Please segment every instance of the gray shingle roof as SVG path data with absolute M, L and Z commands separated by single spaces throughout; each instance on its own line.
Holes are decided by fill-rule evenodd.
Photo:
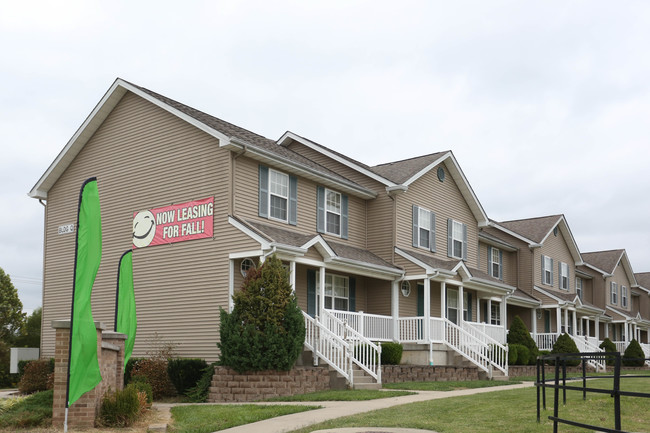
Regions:
M 370 169 L 377 174 L 398 184 L 404 183 L 414 175 L 444 155 L 447 151 L 443 152 L 439 152 L 398 161 L 391 162 L 374 166 Z
M 624 251 L 622 248 L 617 250 L 613 250 L 592 252 L 582 253 L 583 261 L 597 268 L 609 273 L 613 273 Z
M 512 295 L 512 296 L 517 297 L 523 299 L 539 302 L 541 302 L 540 300 L 518 288 L 516 288 Z
M 643 287 L 647 289 L 650 289 L 650 272 L 644 272 L 640 273 L 636 273 L 634 274 L 638 284 Z
M 507 229 L 535 242 L 540 243 L 557 223 L 562 216 L 561 214 L 541 217 L 524 219 L 499 222 L 497 223 Z

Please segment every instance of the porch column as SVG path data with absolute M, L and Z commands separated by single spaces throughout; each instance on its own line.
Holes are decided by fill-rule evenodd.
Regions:
M 508 327 L 507 326 L 507 310 L 506 295 L 503 295 L 501 301 L 500 309 L 501 317 L 501 324 L 504 330 L 504 336 L 506 336 Z
M 292 294 L 295 294 L 296 289 L 295 284 L 296 286 L 296 262 L 292 260 L 292 261 L 289 262 L 290 272 L 290 283 L 292 291 Z
M 324 310 L 325 310 L 325 302 L 324 298 L 325 288 L 325 271 L 326 271 L 325 267 L 321 267 L 319 271 L 319 286 L 320 284 L 319 291 L 319 315 L 322 315 Z
M 589 318 L 586 318 L 586 331 L 585 335 L 589 337 L 590 335 L 590 322 Z
M 599 334 L 599 316 L 596 316 L 595 319 L 595 337 L 597 341 L 600 341 Z
M 481 313 L 480 315 L 481 309 L 481 303 L 480 305 L 481 300 L 482 299 L 477 296 L 477 306 L 476 310 L 477 318 L 476 322 L 479 323 L 481 323 Z
M 564 327 L 564 332 L 568 334 L 568 309 L 565 308 L 564 311 L 564 323 L 565 329 Z
M 464 288 L 461 284 L 461 286 L 459 286 L 458 295 L 458 323 L 462 328 L 462 323 L 465 321 L 463 316 L 464 312 Z
M 391 304 L 392 325 L 393 339 L 394 342 L 399 342 L 399 326 L 398 322 L 399 312 L 399 296 L 400 286 L 401 282 L 395 280 L 392 283 L 392 288 L 391 297 L 392 295 Z
M 488 298 L 487 303 L 487 324 L 491 324 L 492 322 L 492 317 L 491 306 L 492 302 L 491 298 Z
M 425 341 L 430 342 L 430 309 L 431 299 L 430 284 L 430 280 L 427 276 L 424 280 L 424 334 L 423 332 Z
M 574 309 L 574 311 L 572 311 L 572 324 L 573 322 L 572 329 L 572 335 L 577 335 L 577 313 Z
M 557 327 L 556 329 L 556 333 L 559 334 L 561 333 L 561 324 L 562 320 L 561 318 L 562 312 L 560 307 L 557 307 L 556 310 L 556 323 Z
M 234 259 L 229 259 L 229 268 L 228 291 L 228 311 L 232 313 L 234 306 L 233 298 L 234 292 L 234 270 L 235 268 L 234 263 L 235 263 Z
M 534 337 L 533 337 L 536 341 L 537 327 L 537 313 L 538 309 L 531 309 L 531 320 L 532 328 L 531 330 Z
M 446 284 L 444 281 L 440 283 L 441 287 L 441 311 L 440 318 L 442 319 L 446 318 Z
M 606 323 L 604 324 L 605 338 L 609 338 L 609 324 Z

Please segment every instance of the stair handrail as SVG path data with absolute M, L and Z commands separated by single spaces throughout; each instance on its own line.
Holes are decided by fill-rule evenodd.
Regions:
M 493 366 L 500 370 L 507 376 L 508 374 L 508 354 L 509 350 L 508 346 L 501 343 L 486 333 L 477 328 L 472 326 L 466 322 L 462 322 L 462 328 L 467 331 L 475 337 L 487 344 L 489 349 L 488 352 L 488 358 Z
M 324 309 L 321 315 L 321 319 L 323 323 L 330 331 L 343 338 L 346 342 L 350 343 L 349 349 L 352 363 L 356 365 L 376 380 L 378 384 L 381 384 L 381 344 L 376 344 L 360 333 L 349 326 L 343 321 L 327 310 Z
M 481 369 L 489 373 L 489 358 L 486 354 L 488 349 L 488 345 L 484 343 L 461 327 L 452 322 L 448 318 L 444 318 L 444 322 L 447 330 L 444 334 L 445 342 L 448 346 L 460 354 Z M 458 334 L 458 342 L 456 343 L 450 339 L 449 330 Z M 469 342 L 473 343 L 473 345 L 485 350 L 485 354 L 477 350 L 473 349 Z M 460 341 L 464 339 L 464 343 Z
M 592 352 L 605 352 L 604 350 L 597 346 L 591 343 L 586 339 L 579 336 L 569 334 L 572 339 L 576 344 L 579 351 L 587 353 Z M 606 369 L 605 359 L 604 357 L 600 360 L 593 358 L 587 359 L 587 363 L 593 366 L 597 371 L 600 370 L 605 371 Z
M 346 341 L 328 329 L 318 319 L 313 317 L 302 311 L 305 322 L 306 335 L 305 336 L 305 346 L 314 353 L 315 357 L 320 358 L 328 364 L 342 376 L 353 386 L 352 364 L 350 355 L 351 353 L 351 345 Z

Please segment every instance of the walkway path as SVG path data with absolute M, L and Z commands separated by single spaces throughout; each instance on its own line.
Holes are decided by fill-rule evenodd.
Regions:
M 281 403 L 277 402 L 245 403 L 240 404 L 260 404 L 316 405 L 323 408 L 310 411 L 273 418 L 220 431 L 220 433 L 280 433 L 287 432 L 333 419 L 391 407 L 399 405 L 452 397 L 485 393 L 497 391 L 515 389 L 534 386 L 534 382 L 525 382 L 521 384 L 451 391 L 416 391 L 418 394 L 365 401 L 339 401 L 317 402 L 291 402 Z M 162 410 L 168 410 L 173 404 L 155 404 L 156 407 Z M 396 432 L 400 429 L 382 429 L 381 432 Z M 368 429 L 356 429 L 352 431 L 368 431 Z M 377 432 L 376 428 L 370 430 Z

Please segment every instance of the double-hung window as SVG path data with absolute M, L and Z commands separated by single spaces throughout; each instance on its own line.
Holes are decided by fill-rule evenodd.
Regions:
M 498 303 L 491 303 L 491 324 L 494 325 L 501 325 L 501 311 L 500 304 Z
M 567 290 L 568 292 L 569 288 L 569 265 L 566 263 L 561 262 L 559 267 L 560 275 L 560 289 Z
M 610 282 L 610 300 L 612 304 L 616 305 L 618 302 L 618 287 L 616 282 Z
M 297 178 L 260 164 L 259 169 L 259 185 L 258 212 L 260 217 L 267 218 L 288 223 L 293 225 L 297 225 Z
M 553 286 L 553 259 L 547 256 L 542 255 L 542 264 L 541 262 L 542 267 L 541 272 L 542 284 Z
M 343 311 L 348 311 L 350 304 L 350 290 L 349 279 L 350 278 L 338 275 L 325 273 L 325 295 L 324 300 L 325 308 Z M 317 271 L 316 285 L 317 301 L 317 305 L 320 305 L 319 300 L 320 292 L 319 288 L 320 280 Z
M 623 307 L 627 307 L 628 303 L 627 291 L 627 287 L 625 286 L 621 286 L 621 306 Z
M 317 186 L 317 232 L 339 236 L 344 239 L 348 239 L 348 196 L 321 186 Z
M 578 277 L 576 277 L 576 291 L 577 295 L 582 302 L 583 300 L 583 282 L 582 278 Z
M 502 280 L 503 278 L 503 254 L 500 249 L 488 246 L 488 273 L 493 277 Z
M 420 248 L 424 248 L 434 252 L 436 251 L 435 244 L 436 241 L 435 236 L 435 214 L 428 210 L 415 205 L 413 207 L 412 219 L 413 225 L 413 247 Z
M 465 260 L 467 260 L 467 226 L 462 223 L 448 218 L 448 256 L 454 258 Z

